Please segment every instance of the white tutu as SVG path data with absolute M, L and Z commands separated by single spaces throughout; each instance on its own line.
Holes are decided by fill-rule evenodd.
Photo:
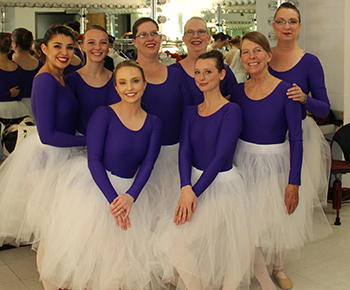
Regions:
M 9 102 L 0 102 L 0 117 L 6 119 L 12 119 L 21 117 L 26 116 L 32 116 L 32 113 L 26 105 L 21 101 L 11 101 Z
M 152 218 L 152 229 L 155 229 L 159 220 L 171 211 L 175 212 L 175 209 L 180 196 L 180 180 L 178 166 L 178 157 L 179 143 L 174 145 L 166 146 L 162 146 L 158 157 L 148 183 L 148 186 L 157 188 L 157 189 L 151 198 L 151 202 L 153 211 Z
M 246 187 L 245 191 L 250 201 L 250 225 L 257 247 L 261 247 L 267 257 L 267 263 L 270 263 L 276 253 L 281 253 L 287 250 L 292 250 L 301 248 L 305 242 L 321 239 L 332 233 L 332 230 L 324 213 L 322 206 L 319 201 L 317 193 L 313 190 L 313 186 L 308 175 L 304 171 L 303 182 L 299 190 L 299 203 L 297 208 L 293 214 L 289 215 L 287 214 L 284 202 L 285 188 L 287 187 L 290 167 L 289 155 L 289 142 L 287 141 L 282 144 L 262 145 L 250 143 L 240 140 L 238 140 L 237 147 L 234 158 L 234 164 L 244 172 L 244 178 Z
M 57 170 L 72 156 L 78 154 L 78 148 L 59 148 L 42 144 L 37 133 L 33 133 L 26 137 L 23 141 L 19 143 L 14 152 L 5 160 L 0 169 L 0 245 L 11 243 L 17 245 L 31 243 L 40 239 L 40 229 L 51 207 L 52 202 Z
M 304 185 L 306 176 L 310 177 L 310 181 L 319 197 L 320 201 L 324 207 L 327 203 L 327 199 L 331 166 L 331 157 L 330 146 L 314 120 L 307 116 L 302 122 L 303 138 L 303 160 L 301 178 L 301 184 Z M 304 187 L 300 187 L 300 194 L 308 194 L 304 191 Z
M 33 117 L 33 114 L 31 104 L 31 98 L 24 98 L 20 100 L 22 101 L 21 102 L 28 108 L 28 113 L 29 111 L 28 115 Z
M 173 223 L 174 214 L 176 205 L 168 214 L 161 219 L 155 233 L 154 244 L 157 268 L 155 266 L 156 275 L 163 277 L 164 284 L 169 283 L 176 285 L 178 289 L 186 289 L 185 285 L 200 280 L 200 285 L 192 289 L 220 289 L 224 284 L 227 289 L 236 289 L 244 277 L 247 278 L 243 284 L 248 288 L 250 263 L 255 246 L 248 232 L 247 206 L 242 178 L 235 167 L 229 171 L 220 173 L 209 187 L 202 193 L 197 202 L 197 207 L 191 221 L 179 226 Z M 192 168 L 192 181 L 195 182 L 200 176 L 202 171 Z M 175 269 L 180 270 L 183 274 L 180 279 Z
M 43 252 L 43 256 L 39 270 L 42 278 L 48 280 L 56 286 L 71 289 L 91 290 L 146 289 L 158 289 L 155 281 L 151 276 L 151 248 L 149 243 L 152 233 L 150 229 L 151 219 L 151 209 L 150 198 L 154 192 L 148 188 L 147 184 L 132 207 L 130 215 L 131 228 L 125 231 L 116 226 L 114 219 L 110 212 L 110 204 L 94 181 L 88 168 L 86 157 L 79 156 L 68 161 L 60 172 L 57 185 L 55 199 L 51 213 L 47 222 L 49 226 L 43 231 L 40 247 Z M 124 179 L 108 173 L 109 179 L 118 193 L 125 193 L 132 183 L 134 179 Z

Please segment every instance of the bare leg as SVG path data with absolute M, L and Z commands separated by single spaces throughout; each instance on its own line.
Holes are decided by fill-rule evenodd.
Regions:
M 277 290 L 277 289 L 268 273 L 266 264 L 265 259 L 260 249 L 257 248 L 255 251 L 254 268 L 254 274 L 256 278 L 260 284 L 262 290 Z

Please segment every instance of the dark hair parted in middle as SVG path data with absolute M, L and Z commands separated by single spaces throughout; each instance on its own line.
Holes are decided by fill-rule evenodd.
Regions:
M 71 29 L 65 26 L 58 24 L 60 25 L 52 25 L 46 32 L 44 36 L 44 43 L 47 47 L 48 42 L 51 40 L 54 35 L 57 35 L 62 34 L 66 36 L 71 37 L 73 42 L 74 42 L 75 38 Z
M 296 12 L 297 12 L 299 19 L 300 24 L 301 22 L 301 16 L 300 12 L 296 6 L 291 3 L 287 2 L 285 2 L 281 4 L 277 9 L 274 16 L 274 19 L 276 19 L 276 16 L 279 10 L 284 8 L 287 9 L 291 9 L 295 11 Z
M 138 19 L 133 25 L 132 31 L 133 35 L 133 39 L 134 37 L 135 39 L 138 32 L 138 28 L 141 24 L 149 22 L 152 22 L 156 25 L 157 29 L 158 30 L 159 30 L 159 26 L 156 21 L 155 22 L 152 18 L 146 17 L 145 17 Z
M 216 63 L 215 67 L 216 67 L 219 72 L 220 72 L 225 69 L 224 60 L 224 58 L 221 52 L 217 50 L 213 50 L 209 51 L 200 55 L 197 59 L 196 61 L 198 61 L 200 59 L 214 59 Z
M 242 52 L 242 45 L 244 40 L 248 40 L 257 44 L 261 46 L 265 51 L 269 53 L 271 50 L 269 42 L 265 36 L 261 33 L 257 31 L 254 31 L 244 34 L 241 40 L 240 53 L 241 56 Z

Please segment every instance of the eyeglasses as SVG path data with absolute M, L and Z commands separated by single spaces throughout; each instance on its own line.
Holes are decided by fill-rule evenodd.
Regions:
M 195 34 L 196 32 L 199 37 L 200 35 L 200 37 L 205 35 L 206 33 L 207 35 L 207 31 L 203 29 L 201 29 L 196 31 L 192 30 L 189 30 L 184 32 L 185 35 L 188 36 L 193 37 Z
M 148 36 L 155 37 L 160 35 L 160 32 L 158 31 L 153 31 L 149 33 L 144 32 L 136 36 L 135 37 L 135 38 L 139 37 L 140 38 L 147 38 Z
M 281 19 L 279 20 L 278 20 L 273 21 L 277 24 L 282 25 L 283 23 L 283 25 L 287 23 L 290 25 L 295 25 L 299 23 L 301 21 L 297 20 L 294 20 L 294 19 L 286 21 L 287 20 Z

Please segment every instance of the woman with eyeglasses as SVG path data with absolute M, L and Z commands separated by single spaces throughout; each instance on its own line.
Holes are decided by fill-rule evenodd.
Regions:
M 133 42 L 137 50 L 137 62 L 143 67 L 147 84 L 147 86 L 143 95 L 141 105 L 146 112 L 157 116 L 161 119 L 163 125 L 162 138 L 162 146 L 160 154 L 149 182 L 156 184 L 160 188 L 164 189 L 161 196 L 154 195 L 154 205 L 159 204 L 162 199 L 165 203 L 156 211 L 159 215 L 163 209 L 171 205 L 170 199 L 173 198 L 174 202 L 179 197 L 169 194 L 172 192 L 169 188 L 177 188 L 180 183 L 178 171 L 178 148 L 183 112 L 186 107 L 191 104 L 190 93 L 186 83 L 181 73 L 176 67 L 170 66 L 166 66 L 159 61 L 158 56 L 161 44 L 162 37 L 160 33 L 158 24 L 152 18 L 140 18 L 133 24 Z
M 242 62 L 250 77 L 248 81 L 237 85 L 237 95 L 233 100 L 241 107 L 243 118 L 243 125 L 234 158 L 234 164 L 243 171 L 247 197 L 250 201 L 250 219 L 249 228 L 257 247 L 254 260 L 254 274 L 264 290 L 277 290 L 266 269 L 266 263 L 273 263 L 273 275 L 282 289 L 291 289 L 293 284 L 283 271 L 285 253 L 290 250 L 297 250 L 303 247 L 306 242 L 324 238 L 332 232 L 328 220 L 316 195 L 309 194 L 308 191 L 312 191 L 312 185 L 307 181 L 312 177 L 312 172 L 304 172 L 304 179 L 301 171 L 303 155 L 301 104 L 290 99 L 286 94 L 292 85 L 271 75 L 268 70 L 268 64 L 272 55 L 269 43 L 265 36 L 258 32 L 249 32 L 243 36 L 240 51 Z
M 287 92 L 288 97 L 297 102 L 301 102 L 302 112 L 303 140 L 304 152 L 303 171 L 307 171 L 312 172 L 312 184 L 322 203 L 326 204 L 327 199 L 329 176 L 331 161 L 330 147 L 319 128 L 311 117 L 307 117 L 307 111 L 316 117 L 325 118 L 329 115 L 330 103 L 328 98 L 326 89 L 323 69 L 320 62 L 317 57 L 307 52 L 298 46 L 297 40 L 301 27 L 301 17 L 300 12 L 292 3 L 282 3 L 275 13 L 273 27 L 278 40 L 276 47 L 272 48 L 272 58 L 269 66 L 269 70 L 271 74 L 294 85 Z
M 203 54 L 207 51 L 210 39 L 210 36 L 207 31 L 206 22 L 201 18 L 196 16 L 189 19 L 184 26 L 184 31 L 183 40 L 187 48 L 188 53 L 187 57 L 172 66 L 177 67 L 182 73 L 190 90 L 193 105 L 197 105 L 203 102 L 204 100 L 203 94 L 197 86 L 194 77 L 194 68 L 195 62 L 199 55 Z M 235 77 L 232 71 L 228 65 L 225 65 L 226 74 L 220 85 L 220 90 L 223 96 L 229 98 L 234 92 L 234 87 L 237 82 Z

